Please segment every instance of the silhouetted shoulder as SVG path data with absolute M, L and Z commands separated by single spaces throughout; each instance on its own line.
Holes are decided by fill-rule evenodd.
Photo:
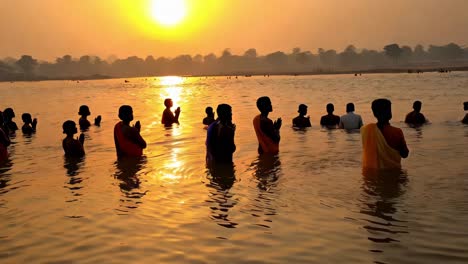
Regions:
M 467 113 L 462 121 L 463 122 L 461 123 L 468 124 L 468 115 Z

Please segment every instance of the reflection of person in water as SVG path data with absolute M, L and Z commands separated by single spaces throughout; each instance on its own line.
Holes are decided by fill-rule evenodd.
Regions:
M 366 221 L 364 227 L 369 233 L 368 240 L 375 242 L 374 246 L 378 246 L 384 243 L 398 242 L 397 236 L 401 233 L 407 233 L 405 229 L 404 222 L 396 217 L 399 199 L 404 192 L 404 188 L 408 181 L 406 173 L 398 169 L 383 171 L 381 170 L 363 169 L 363 206 L 359 213 L 370 216 L 363 219 Z
M 231 106 L 227 104 L 220 104 L 217 108 L 218 119 L 208 127 L 206 143 L 207 149 L 207 162 L 226 163 L 232 163 L 233 154 L 236 150 L 236 146 L 234 142 L 235 130 L 235 126 L 232 122 L 232 113 Z
M 298 111 L 299 115 L 292 120 L 293 126 L 293 127 L 298 128 L 302 128 L 311 127 L 310 117 L 308 115 L 307 117 L 305 116 L 307 113 L 307 105 L 303 104 L 300 104 L 298 108 Z
M 270 156 L 260 155 L 256 161 L 252 164 L 255 170 L 254 176 L 258 181 L 258 188 L 262 190 L 269 190 L 273 186 L 275 186 L 279 176 L 281 162 L 277 156 Z
M 259 154 L 271 154 L 275 155 L 279 152 L 280 130 L 282 123 L 281 117 L 274 122 L 268 118 L 269 113 L 273 111 L 271 101 L 269 97 L 264 96 L 257 99 L 257 107 L 261 113 L 253 119 L 253 124 L 256 135 L 259 142 L 258 150 Z
M 235 176 L 235 169 L 232 163 L 228 164 L 224 163 L 220 163 L 216 164 L 209 165 L 209 172 L 208 177 L 211 183 L 207 184 L 210 194 L 208 200 L 212 214 L 211 218 L 219 225 L 228 228 L 235 228 L 238 224 L 229 219 L 229 210 L 233 208 L 237 203 L 237 201 L 229 191 L 234 184 L 236 179 Z
M 175 123 L 179 124 L 179 117 L 181 110 L 179 106 L 172 114 L 171 107 L 173 106 L 173 102 L 172 99 L 168 98 L 166 100 L 165 98 L 164 104 L 166 108 L 163 112 L 161 123 L 165 125 L 166 126 L 170 126 Z
M 206 107 L 205 112 L 207 115 L 203 120 L 203 124 L 207 126 L 211 125 L 212 123 L 216 121 L 215 118 L 214 112 L 212 107 Z
M 124 105 L 119 108 L 119 117 L 122 121 L 117 123 L 114 128 L 114 139 L 116 148 L 117 156 L 122 157 L 126 156 L 129 157 L 138 157 L 143 155 L 143 149 L 147 147 L 145 140 L 140 136 L 141 125 L 139 121 L 136 122 L 134 126 L 130 126 L 130 123 L 133 119 L 133 111 L 131 106 L 127 105 Z
M 115 178 L 120 181 L 119 186 L 121 191 L 125 197 L 125 199 L 121 199 L 123 210 L 135 208 L 139 202 L 140 203 L 138 199 L 142 198 L 146 193 L 146 191 L 139 191 L 141 182 L 138 175 L 139 171 L 144 167 L 146 163 L 146 159 L 142 157 L 130 157 L 132 158 L 118 159 L 116 163 L 116 169 Z
M 401 158 L 407 158 L 409 153 L 402 130 L 398 128 L 391 126 L 389 122 L 392 118 L 391 103 L 388 99 L 377 99 L 372 102 L 372 111 L 377 119 L 377 123 L 369 124 L 361 128 L 361 132 L 363 147 L 363 168 L 385 169 L 400 168 L 401 166 Z

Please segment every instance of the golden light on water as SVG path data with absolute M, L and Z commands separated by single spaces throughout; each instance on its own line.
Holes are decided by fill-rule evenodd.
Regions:
M 159 23 L 165 26 L 171 26 L 175 25 L 179 23 L 186 17 L 187 9 L 186 4 L 184 0 L 153 0 L 151 4 L 151 14 L 154 20 Z
M 181 95 L 182 89 L 181 85 L 184 83 L 184 78 L 177 76 L 167 76 L 165 77 L 161 77 L 160 80 L 160 85 L 164 87 L 159 91 L 159 92 L 161 100 L 163 100 L 167 98 L 171 98 L 173 102 L 173 107 L 177 108 L 181 99 Z

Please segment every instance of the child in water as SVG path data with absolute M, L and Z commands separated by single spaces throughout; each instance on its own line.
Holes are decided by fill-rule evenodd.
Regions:
M 31 114 L 27 113 L 23 113 L 22 115 L 22 119 L 24 123 L 23 127 L 22 125 L 22 130 L 23 134 L 31 135 L 32 133 L 36 132 L 37 120 L 35 117 L 33 121 Z
M 203 124 L 208 126 L 214 122 L 215 122 L 215 116 L 212 107 L 206 107 L 205 112 L 207 115 L 203 120 Z
M 85 155 L 85 152 L 83 147 L 85 138 L 83 133 L 81 133 L 79 138 L 76 139 L 72 136 L 78 132 L 75 121 L 68 120 L 63 123 L 63 133 L 67 135 L 63 140 L 62 145 L 66 156 L 77 157 L 81 157 Z
M 174 123 L 180 124 L 178 119 L 181 111 L 180 107 L 177 108 L 174 113 L 175 113 L 175 115 L 172 113 L 171 108 L 173 106 L 173 102 L 172 99 L 168 98 L 166 100 L 165 98 L 164 104 L 166 108 L 163 112 L 161 123 L 165 125 L 166 126 L 170 126 Z
M 81 106 L 80 106 L 78 114 L 82 116 L 80 117 L 79 121 L 79 125 L 81 130 L 85 130 L 89 128 L 91 125 L 91 124 L 87 119 L 88 116 L 91 115 L 89 108 L 87 105 L 83 105 Z M 100 126 L 101 118 L 101 117 L 99 114 L 95 119 L 95 123 L 93 123 L 97 126 Z

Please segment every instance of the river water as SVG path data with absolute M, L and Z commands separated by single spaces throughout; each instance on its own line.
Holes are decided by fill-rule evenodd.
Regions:
M 0 263 L 340 263 L 468 263 L 468 127 L 459 122 L 464 115 L 462 103 L 468 100 L 468 72 L 448 73 L 398 74 L 306 76 L 244 77 L 228 79 L 224 77 L 194 78 L 167 77 L 86 81 L 56 81 L 0 84 L 0 108 L 14 107 L 17 124 L 21 125 L 21 113 L 28 112 L 39 119 L 37 134 L 27 138 L 19 132 L 12 140 L 9 161 L 0 168 Z M 370 107 L 372 100 L 382 97 L 391 98 L 393 105 L 393 125 L 403 129 L 410 151 L 409 159 L 403 160 L 403 171 L 396 177 L 363 174 L 361 168 L 361 135 L 338 130 L 323 131 L 318 124 L 327 103 L 333 102 L 338 115 L 344 114 L 346 102 L 354 102 L 365 123 L 375 122 Z M 234 167 L 210 171 L 205 166 L 205 131 L 202 124 L 205 106 L 215 107 L 221 103 L 229 103 L 233 109 L 233 121 L 237 126 L 235 142 Z M 142 135 L 149 144 L 142 161 L 117 161 L 113 141 L 113 126 L 118 121 L 117 112 L 121 104 L 133 105 L 135 119 L 142 123 Z M 270 118 L 283 117 L 281 153 L 275 158 L 259 158 L 252 120 L 257 113 L 256 98 L 269 95 L 274 106 Z M 80 160 L 68 160 L 63 157 L 61 124 L 67 119 L 78 120 L 77 110 L 82 103 L 89 106 L 93 117 L 102 114 L 102 125 L 86 131 L 86 157 Z M 416 99 L 423 101 L 422 111 L 432 123 L 417 129 L 407 127 L 402 121 Z M 179 125 L 167 130 L 160 123 L 166 96 L 182 109 Z M 305 131 L 294 131 L 290 122 L 297 114 L 297 106 L 301 103 L 308 104 L 313 128 Z

